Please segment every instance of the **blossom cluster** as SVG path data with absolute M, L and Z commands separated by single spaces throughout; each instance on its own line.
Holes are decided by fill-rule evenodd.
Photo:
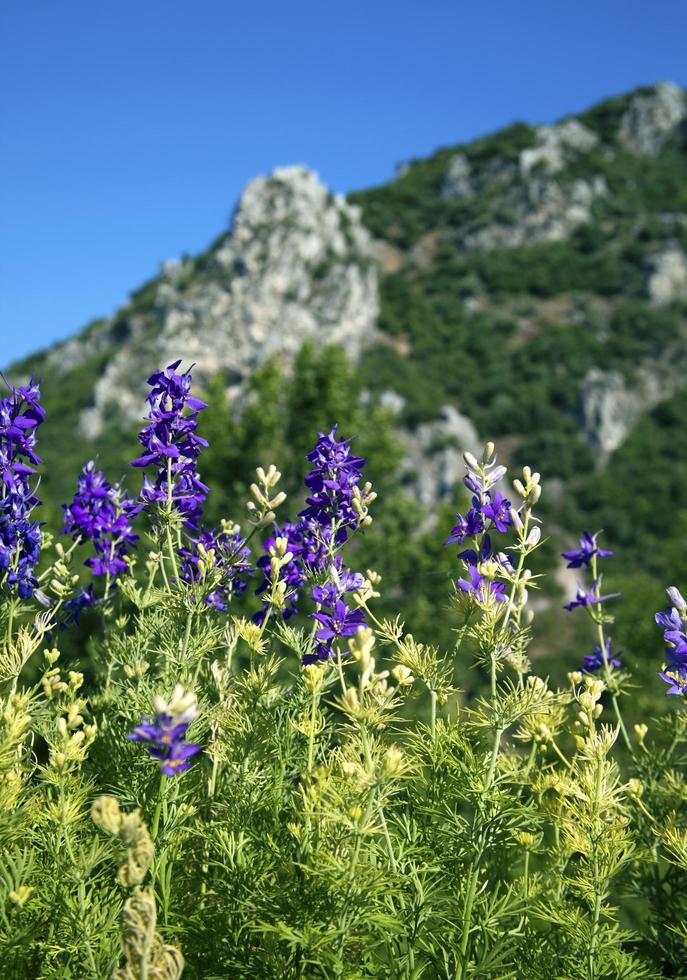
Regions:
M 250 551 L 237 528 L 223 528 L 219 531 L 202 529 L 197 536 L 189 539 L 179 552 L 181 560 L 180 571 L 181 579 L 189 583 L 198 582 L 214 573 L 217 579 L 216 585 L 206 598 L 206 604 L 220 611 L 226 611 L 232 595 L 245 591 L 247 584 L 247 578 L 252 572 L 250 561 Z
M 185 527 L 190 530 L 197 530 L 208 488 L 199 478 L 196 467 L 196 460 L 202 448 L 207 446 L 207 441 L 196 434 L 199 412 L 207 407 L 206 403 L 190 394 L 192 378 L 189 372 L 178 374 L 179 360 L 149 377 L 148 383 L 152 390 L 147 397 L 149 405 L 148 424 L 139 435 L 139 440 L 146 451 L 130 463 L 136 467 L 157 466 L 158 470 L 154 481 L 145 476 L 140 498 L 147 504 L 155 504 L 162 508 L 176 509 L 182 517 Z
M 666 693 L 670 695 L 687 694 L 687 603 L 677 588 L 671 586 L 667 591 L 669 605 L 665 611 L 656 613 L 655 617 L 657 624 L 663 628 L 664 632 L 666 663 L 659 675 L 669 686 Z
M 561 556 L 566 560 L 568 569 L 590 568 L 593 580 L 589 589 L 584 584 L 578 582 L 575 597 L 563 607 L 568 611 L 583 607 L 591 612 L 592 608 L 619 597 L 620 593 L 601 594 L 601 574 L 597 574 L 597 560 L 613 556 L 613 551 L 599 547 L 597 539 L 600 532 L 593 534 L 585 529 L 579 541 L 579 547 L 562 552 Z M 585 672 L 618 669 L 623 665 L 618 656 L 611 656 L 611 639 L 604 639 L 602 644 L 597 644 L 591 654 L 585 656 L 583 662 Z
M 493 552 L 491 537 L 493 533 L 505 534 L 513 524 L 511 502 L 495 487 L 506 475 L 506 467 L 497 464 L 492 444 L 488 444 L 481 463 L 468 451 L 464 455 L 467 471 L 463 482 L 472 495 L 470 508 L 465 515 L 456 514 L 456 523 L 445 544 L 463 544 L 469 539 L 474 539 L 473 546 L 460 551 L 458 556 L 466 566 L 467 577 L 458 578 L 456 585 L 459 591 L 483 604 L 490 600 L 501 602 L 506 599 L 505 584 L 482 574 L 480 566 L 490 561 L 505 572 L 512 572 L 512 564 L 506 554 Z
M 69 534 L 79 543 L 92 542 L 96 554 L 85 561 L 95 577 L 105 575 L 114 579 L 127 568 L 126 559 L 130 549 L 138 539 L 131 526 L 131 520 L 143 509 L 143 504 L 131 499 L 119 484 L 110 484 L 102 471 L 96 469 L 94 461 L 88 461 L 77 481 L 77 490 L 72 502 L 64 506 L 64 533 Z
M 35 451 L 37 429 L 44 421 L 45 413 L 40 403 L 40 385 L 32 378 L 28 385 L 10 388 L 10 396 L 0 400 L 0 470 L 2 477 L 0 496 L 0 572 L 4 574 L 4 584 L 11 591 L 14 587 L 21 598 L 29 598 L 38 586 L 35 569 L 39 559 L 42 536 L 40 522 L 31 519 L 32 511 L 40 502 L 31 486 L 31 479 L 35 474 L 35 466 L 41 462 Z
M 269 613 L 268 593 L 272 585 L 273 569 L 278 567 L 279 580 L 285 585 L 285 598 L 281 616 L 286 619 L 298 611 L 298 591 L 309 579 L 326 576 L 326 583 L 312 587 L 311 598 L 318 608 L 312 615 L 318 625 L 314 651 L 303 657 L 305 663 L 333 658 L 337 637 L 351 637 L 365 622 L 362 612 L 346 605 L 345 596 L 362 585 L 363 576 L 350 571 L 343 563 L 339 550 L 353 532 L 368 522 L 367 509 L 375 497 L 369 484 L 361 488 L 360 482 L 365 460 L 351 452 L 349 439 L 338 438 L 335 425 L 327 434 L 320 432 L 316 446 L 305 458 L 314 465 L 304 480 L 310 494 L 296 521 L 274 526 L 274 534 L 265 541 L 265 555 L 256 563 L 265 576 L 256 593 L 263 595 L 263 607 L 254 618 L 261 623 Z M 273 555 L 279 541 L 283 552 L 291 556 L 288 561 L 275 564 Z
M 187 770 L 191 764 L 190 759 L 202 749 L 200 745 L 184 741 L 187 731 L 197 712 L 197 706 L 195 694 L 185 693 L 181 685 L 176 685 L 169 702 L 157 694 L 153 699 L 154 716 L 143 715 L 141 723 L 126 737 L 130 740 L 146 743 L 149 754 L 161 763 L 162 774 L 170 777 Z

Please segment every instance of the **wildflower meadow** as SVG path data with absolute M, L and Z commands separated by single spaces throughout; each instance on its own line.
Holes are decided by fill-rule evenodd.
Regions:
M 237 978 L 651 978 L 687 976 L 687 755 L 687 601 L 667 582 L 667 608 L 656 613 L 656 657 L 644 670 L 662 675 L 668 696 L 651 719 L 626 721 L 634 692 L 645 680 L 629 672 L 611 612 L 623 599 L 613 587 L 613 544 L 601 532 L 578 529 L 561 558 L 579 579 L 561 614 L 588 620 L 588 646 L 573 655 L 563 684 L 549 682 L 544 659 L 532 664 L 527 653 L 538 624 L 530 601 L 541 584 L 530 559 L 547 537 L 537 511 L 544 488 L 530 466 L 510 478 L 489 442 L 480 457 L 465 453 L 467 507 L 437 533 L 456 556 L 453 590 L 435 594 L 435 615 L 450 622 L 454 644 L 444 651 L 424 642 L 403 617 L 378 614 L 377 599 L 395 583 L 354 564 L 356 542 L 374 521 L 375 495 L 353 437 L 326 420 L 303 464 L 304 496 L 288 521 L 277 468 L 259 468 L 245 512 L 207 527 L 199 415 L 208 407 L 192 390 L 192 376 L 177 361 L 148 378 L 147 415 L 126 481 L 111 482 L 94 460 L 85 460 L 59 534 L 50 534 L 40 520 L 40 429 L 45 417 L 38 381 L 11 388 L 0 402 L 0 977 L 154 980 Z M 93 624 L 86 655 L 74 662 L 66 641 L 84 616 Z M 456 666 L 467 661 L 483 680 L 477 696 L 467 699 L 457 687 Z

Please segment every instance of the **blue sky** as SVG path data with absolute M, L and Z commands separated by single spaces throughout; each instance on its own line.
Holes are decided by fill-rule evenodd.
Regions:
M 467 140 L 518 119 L 545 123 L 606 96 L 665 78 L 687 84 L 687 5 L 681 0 L 600 0 L 467 3 L 461 0 L 271 2 L 123 0 L 110 4 L 79 0 L 5 0 L 0 9 L 0 360 L 2 364 L 71 333 L 96 316 L 109 314 L 167 258 L 201 249 L 225 227 L 242 188 L 251 177 L 285 163 L 303 162 L 315 168 L 333 189 L 343 192 L 389 180 L 398 161 L 429 153 L 438 146 Z

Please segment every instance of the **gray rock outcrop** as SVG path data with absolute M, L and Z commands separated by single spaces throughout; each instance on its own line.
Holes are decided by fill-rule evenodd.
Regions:
M 519 157 L 519 165 L 521 174 L 526 177 L 537 167 L 541 166 L 548 174 L 555 174 L 562 170 L 571 158 L 577 154 L 588 152 L 598 143 L 598 137 L 574 117 L 556 125 L 537 127 L 536 133 L 537 143 L 535 147 L 522 150 Z
M 676 301 L 687 299 L 687 257 L 679 247 L 670 247 L 649 257 L 648 261 L 649 273 L 647 288 L 651 302 L 657 306 L 664 306 Z
M 674 394 L 682 386 L 682 371 L 677 364 L 667 362 L 663 364 L 643 365 L 638 368 L 630 382 L 619 372 L 592 368 L 587 374 L 581 386 L 583 432 L 588 443 L 596 453 L 599 463 L 603 464 L 611 453 L 623 443 L 643 414 Z
M 420 425 L 413 431 L 399 430 L 399 438 L 405 451 L 401 470 L 408 489 L 416 500 L 431 511 L 437 504 L 451 499 L 457 484 L 463 477 L 465 470 L 462 452 L 469 451 L 477 455 L 483 450 L 478 433 L 472 421 L 448 404 L 441 409 L 438 419 Z
M 552 178 L 532 178 L 512 187 L 503 197 L 500 210 L 510 212 L 510 220 L 496 222 L 464 236 L 462 243 L 467 250 L 486 250 L 496 248 L 512 248 L 530 244 L 565 240 L 575 228 L 591 220 L 593 203 L 607 193 L 606 181 L 601 175 L 589 180 L 580 179 L 564 183 Z
M 648 93 L 637 93 L 632 98 L 630 104 L 621 121 L 618 135 L 621 143 L 629 152 L 644 156 L 655 156 L 666 141 L 683 121 L 687 113 L 685 93 L 673 83 L 663 82 L 658 84 Z
M 236 395 L 243 379 L 272 354 L 288 363 L 307 339 L 319 346 L 338 343 L 354 360 L 373 339 L 378 310 L 377 269 L 372 257 L 370 236 L 361 224 L 359 209 L 328 191 L 315 173 L 300 165 L 276 169 L 270 177 L 258 177 L 247 186 L 236 210 L 231 231 L 213 253 L 208 254 L 201 274 L 188 275 L 184 263 L 167 264 L 156 286 L 151 310 L 123 312 L 127 341 L 111 358 L 96 384 L 93 405 L 82 414 L 81 431 L 91 439 L 101 432 L 107 414 L 114 408 L 132 421 L 142 415 L 145 376 L 152 370 L 183 355 L 185 364 L 195 362 L 194 375 L 200 381 L 219 371 L 224 372 L 230 397 Z M 105 327 L 98 343 L 105 343 L 109 328 Z M 65 357 L 64 345 L 55 355 Z
M 459 153 L 450 158 L 442 186 L 442 196 L 448 200 L 459 200 L 475 195 L 476 187 L 472 177 L 470 164 L 465 154 Z

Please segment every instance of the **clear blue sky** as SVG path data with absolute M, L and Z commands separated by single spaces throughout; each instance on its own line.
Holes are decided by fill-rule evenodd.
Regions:
M 92 318 L 110 313 L 167 258 L 201 249 L 224 228 L 245 181 L 282 163 L 303 162 L 315 168 L 333 189 L 344 192 L 390 179 L 397 162 L 495 129 L 516 119 L 545 122 L 632 87 L 665 79 L 687 83 L 687 4 L 682 0 L 529 0 L 473 3 L 460 0 L 274 2 L 123 0 L 111 3 L 80 0 L 5 0 L 0 7 L 0 365 L 73 332 Z

